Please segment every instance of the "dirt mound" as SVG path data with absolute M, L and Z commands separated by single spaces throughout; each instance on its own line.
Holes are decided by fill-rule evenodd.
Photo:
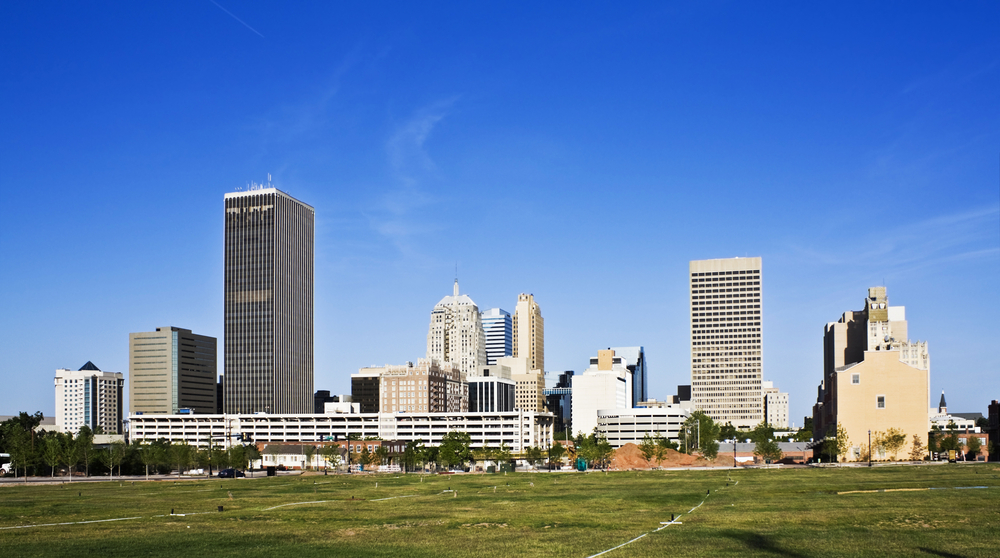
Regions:
M 716 460 L 707 460 L 698 456 L 685 454 L 668 448 L 665 456 L 662 460 L 652 459 L 648 461 L 644 458 L 637 445 L 633 443 L 628 443 L 614 452 L 610 468 L 619 470 L 640 469 L 647 469 L 657 467 L 684 467 L 733 466 L 733 456 L 718 456 Z

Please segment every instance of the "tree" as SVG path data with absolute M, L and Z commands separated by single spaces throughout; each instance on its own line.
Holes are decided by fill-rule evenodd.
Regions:
M 692 413 L 684 423 L 685 431 L 685 451 L 691 454 L 694 449 L 698 449 L 707 459 L 715 459 L 718 453 L 718 440 L 720 428 L 709 416 L 702 411 L 698 410 Z
M 252 464 L 254 461 L 261 460 L 262 456 L 259 450 L 255 444 L 250 443 L 243 446 L 243 458 L 242 465 L 246 466 L 251 472 L 251 476 L 253 469 Z
M 923 460 L 926 453 L 926 450 L 920 437 L 915 433 L 912 438 L 911 447 L 911 451 L 909 456 L 911 460 L 916 461 Z
M 906 445 L 906 434 L 901 430 L 894 427 L 889 427 L 886 431 L 876 433 L 877 446 L 881 448 L 893 457 L 890 458 L 895 462 L 897 453 Z
M 526 462 L 533 467 L 537 466 L 537 464 L 541 462 L 543 458 L 543 453 L 542 449 L 536 446 L 531 446 L 525 450 L 524 454 Z
M 731 422 L 727 422 L 727 424 L 720 427 L 720 431 L 718 436 L 717 441 L 735 440 L 738 434 L 738 430 Z
M 548 458 L 550 464 L 556 463 L 560 463 L 563 457 L 566 453 L 565 447 L 557 441 L 548 449 Z
M 938 445 L 940 452 L 946 452 L 956 450 L 956 451 L 960 449 L 960 442 L 957 433 L 952 433 L 947 436 L 941 439 Z
M 389 451 L 387 446 L 380 444 L 375 450 L 374 455 L 379 465 L 387 465 L 389 460 Z
M 42 450 L 41 454 L 43 461 L 51 468 L 51 477 L 54 478 L 54 474 L 58 466 L 62 461 L 62 457 L 61 444 L 58 433 L 53 433 L 41 439 Z
M 501 442 L 500 446 L 494 451 L 493 456 L 496 461 L 498 466 L 501 464 L 509 464 L 512 458 L 512 454 L 509 447 L 507 446 L 505 442 Z
M 446 467 L 458 466 L 463 465 L 470 460 L 471 456 L 470 446 L 471 444 L 471 436 L 466 432 L 453 430 L 444 435 L 438 449 L 439 455 L 439 459 Z
M 658 461 L 661 461 L 667 458 L 669 449 L 677 450 L 679 446 L 675 443 L 664 437 L 658 432 L 653 439 L 656 445 L 656 451 L 655 456 Z
M 422 440 L 418 439 L 407 443 L 404 452 L 403 458 L 404 466 L 408 468 L 408 470 L 412 470 L 426 462 L 426 452 Z
M 158 448 L 143 440 L 138 440 L 135 444 L 139 457 L 145 468 L 145 474 L 146 480 L 148 480 L 149 470 L 149 466 L 157 463 L 159 459 L 158 452 Z
M 73 437 L 72 433 L 68 433 L 61 437 L 61 446 L 62 462 L 67 465 L 69 472 L 69 478 L 71 483 L 73 477 L 74 469 L 80 461 L 82 454 L 82 449 L 77 440 Z
M 316 447 L 310 444 L 306 444 L 303 448 L 303 453 L 305 457 L 306 463 L 306 468 L 312 469 L 313 459 L 316 453 Z
M 359 458 L 359 462 L 362 466 L 366 468 L 370 465 L 374 458 L 372 452 L 369 452 L 368 447 L 364 446 L 360 454 Z
M 610 460 L 614 452 L 614 449 L 608 441 L 605 435 L 601 433 L 598 433 L 596 441 L 596 460 L 601 464 L 602 468 L 607 468 L 610 462 Z
M 647 462 L 651 462 L 653 458 L 657 456 L 657 444 L 647 431 L 638 447 L 638 448 Z
M 978 455 L 982 448 L 982 444 L 979 438 L 975 436 L 969 435 L 967 445 L 968 453 L 972 455 L 972 459 L 976 460 Z
M 340 446 L 337 444 L 326 444 L 319 449 L 319 453 L 324 461 L 324 468 L 331 467 L 335 469 L 339 466 L 341 458 L 340 451 Z
M 110 478 L 114 479 L 114 469 L 116 465 L 120 467 L 120 465 L 125 454 L 125 444 L 121 441 L 114 441 L 105 449 L 98 452 L 99 458 L 109 469 Z
M 191 447 L 184 441 L 175 443 L 171 443 L 168 450 L 171 464 L 177 464 L 178 476 L 182 474 L 184 469 L 190 464 L 192 456 Z
M 836 426 L 836 435 L 833 441 L 834 442 L 833 446 L 837 455 L 841 457 L 842 460 L 846 460 L 847 453 L 850 447 L 850 441 L 846 430 L 841 423 L 838 422 Z
M 778 442 L 774 440 L 774 428 L 765 422 L 760 422 L 751 433 L 751 439 L 755 442 L 754 454 L 768 462 L 772 462 L 779 461 L 783 455 Z
M 85 468 L 85 476 L 89 478 L 89 466 L 93 458 L 94 448 L 93 446 L 94 432 L 86 425 L 81 428 L 77 434 L 76 440 Z

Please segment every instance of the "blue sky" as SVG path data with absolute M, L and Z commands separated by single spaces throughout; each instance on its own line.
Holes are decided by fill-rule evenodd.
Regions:
M 513 309 L 519 292 L 533 292 L 546 320 L 546 369 L 581 371 L 599 348 L 643 344 L 650 364 L 650 396 L 663 399 L 689 380 L 688 260 L 750 255 L 764 258 L 764 375 L 790 394 L 793 421 L 810 412 L 822 371 L 822 326 L 861 306 L 867 287 L 886 283 L 892 305 L 906 305 L 911 337 L 930 342 L 932 400 L 946 389 L 951 410 L 980 411 L 1000 395 L 1000 293 L 1000 7 L 992 2 L 805 5 L 746 3 L 486 5 L 473 3 L 281 4 L 205 0 L 164 4 L 8 3 L 0 35 L 0 286 L 3 290 L 0 414 L 39 410 L 54 413 L 53 370 L 92 361 L 104 370 L 128 372 L 128 332 L 177 325 L 222 338 L 223 194 L 272 174 L 275 185 L 316 208 L 316 388 L 349 393 L 349 375 L 363 365 L 407 362 L 424 356 L 430 309 L 450 290 L 457 262 L 462 287 L 481 307 Z

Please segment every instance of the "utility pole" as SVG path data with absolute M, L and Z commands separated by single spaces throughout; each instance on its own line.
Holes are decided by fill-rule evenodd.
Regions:
M 869 461 L 868 466 L 872 468 L 872 463 L 871 442 L 871 431 L 869 428 L 868 432 L 869 444 Z

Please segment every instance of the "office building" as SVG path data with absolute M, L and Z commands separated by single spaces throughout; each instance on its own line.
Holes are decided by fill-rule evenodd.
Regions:
M 824 329 L 824 370 L 813 412 L 814 441 L 835 437 L 838 423 L 847 431 L 850 448 L 847 455 L 838 456 L 843 461 L 859 460 L 867 450 L 868 431 L 878 432 L 897 427 L 907 435 L 906 446 L 898 455 L 908 455 L 914 435 L 918 436 L 926 448 L 929 419 L 929 384 L 930 362 L 927 342 L 912 342 L 907 339 L 908 329 L 904 306 L 889 306 L 885 287 L 869 288 L 863 311 L 846 311 L 839 321 L 827 324 Z
M 397 412 L 463 412 L 468 410 L 468 387 L 465 375 L 452 363 L 440 363 L 433 359 L 419 359 L 416 364 L 409 362 L 404 365 L 391 365 L 363 368 L 356 374 L 352 374 L 352 401 L 358 404 L 361 413 L 378 412 L 388 413 Z
M 486 341 L 480 314 L 478 308 L 469 296 L 459 294 L 459 285 L 456 279 L 453 288 L 453 295 L 444 297 L 437 303 L 432 311 L 427 341 L 427 349 L 426 358 L 442 363 L 453 363 L 465 375 L 473 374 L 476 369 L 486 365 Z
M 103 431 L 104 434 L 122 434 L 124 375 L 118 372 L 103 372 L 89 361 L 77 371 L 62 369 L 56 370 L 54 381 L 56 414 L 55 426 L 58 431 L 76 433 L 84 426 L 88 426 L 93 432 Z
M 469 395 L 469 412 L 509 412 L 515 410 L 515 401 L 516 387 L 509 367 L 501 365 L 492 365 L 481 368 L 478 375 L 467 376 Z
M 492 308 L 481 313 L 481 319 L 485 335 L 486 365 L 495 365 L 497 358 L 512 356 L 512 319 L 510 313 L 498 308 Z
M 511 378 L 515 384 L 515 409 L 527 411 L 541 412 L 545 411 L 544 400 L 544 373 L 540 370 L 533 370 L 529 368 L 530 364 L 527 358 L 517 357 L 506 357 L 497 359 L 499 365 L 507 367 L 511 370 Z
M 528 358 L 528 370 L 544 371 L 544 322 L 538 305 L 535 301 L 532 294 L 523 294 L 519 295 L 512 322 L 513 336 L 513 346 L 512 357 Z
M 575 372 L 571 370 L 559 374 L 555 386 L 543 389 L 543 393 L 547 410 L 555 415 L 555 428 L 557 432 L 572 431 L 572 378 Z
M 636 347 L 611 347 L 617 358 L 621 358 L 621 364 L 625 365 L 631 376 L 630 396 L 629 407 L 633 408 L 638 407 L 640 402 L 647 400 L 647 366 L 643 347 L 638 346 Z
M 752 428 L 764 420 L 762 383 L 761 278 L 761 257 L 691 261 L 689 265 L 691 332 L 691 383 L 693 404 L 719 424 L 731 423 L 737 427 Z
M 788 393 L 781 392 L 778 388 L 774 387 L 773 382 L 768 381 L 762 382 L 762 389 L 764 400 L 766 422 L 773 427 L 777 429 L 788 429 L 788 424 L 789 402 Z
M 129 333 L 129 413 L 141 413 L 176 414 L 182 409 L 201 414 L 217 413 L 217 338 L 196 334 L 187 329 L 165 326 L 150 332 Z
M 225 194 L 225 212 L 224 361 L 226 380 L 224 384 L 224 408 L 227 413 L 305 413 L 313 410 L 314 336 L 314 230 L 315 212 L 312 207 L 272 187 L 262 187 L 251 190 Z
M 572 404 L 571 415 L 574 434 L 590 434 L 598 424 L 598 411 L 606 410 L 610 411 L 629 409 L 631 394 L 631 374 L 620 357 L 616 357 L 614 349 L 600 350 L 597 357 L 590 359 L 590 365 L 582 374 L 572 376 Z
M 327 403 L 340 403 L 340 396 L 331 394 L 330 390 L 317 390 L 314 395 L 314 410 L 313 412 L 317 414 L 326 412 L 325 411 Z

